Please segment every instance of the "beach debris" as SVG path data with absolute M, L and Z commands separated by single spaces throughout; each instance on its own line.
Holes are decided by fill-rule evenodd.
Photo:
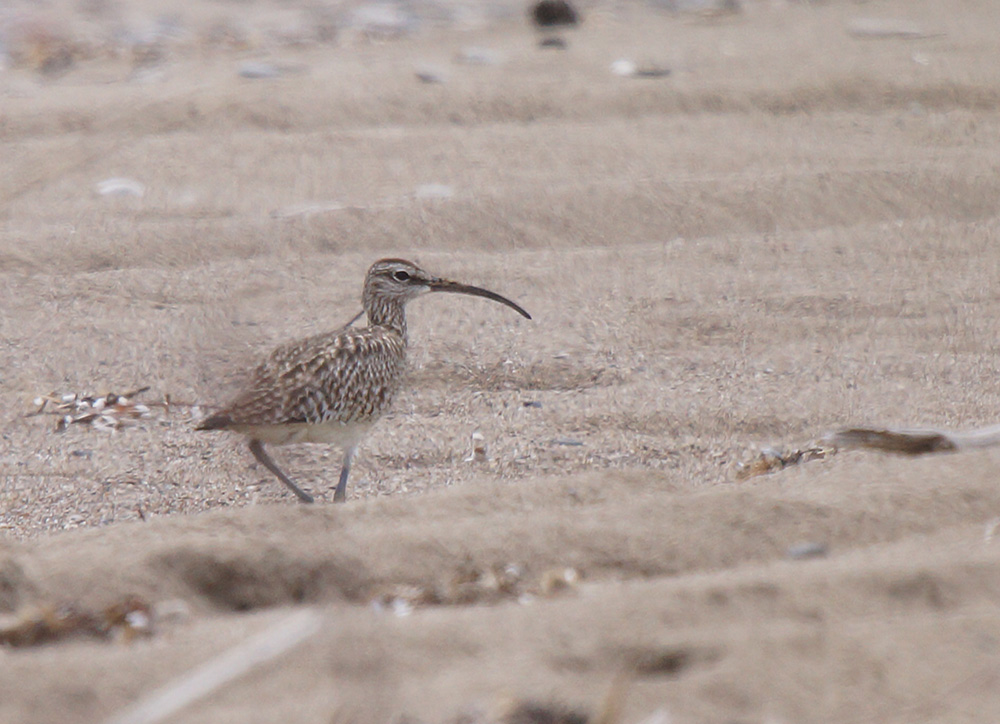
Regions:
M 906 20 L 862 17 L 852 19 L 847 26 L 847 33 L 854 37 L 876 39 L 894 38 L 909 39 L 921 39 L 944 35 L 944 33 L 929 33 L 916 24 Z
M 255 636 L 225 651 L 212 659 L 169 682 L 124 711 L 108 720 L 107 724 L 152 724 L 168 720 L 176 713 L 216 691 L 228 683 L 245 675 L 257 667 L 278 657 L 315 636 L 322 622 L 321 616 L 312 609 L 303 609 L 284 617 Z
M 540 409 L 543 407 L 543 403 L 541 401 L 533 400 L 526 400 L 522 402 L 522 406 L 526 408 L 533 408 Z
M 597 710 L 591 714 L 583 709 L 576 709 L 560 701 L 513 697 L 505 694 L 486 704 L 479 703 L 467 707 L 454 718 L 447 720 L 449 724 L 620 724 L 625 721 L 623 712 L 632 678 L 631 673 L 619 672 L 612 680 L 608 690 L 599 702 Z M 661 708 L 652 716 L 643 720 L 638 724 L 670 724 L 669 712 Z
M 786 452 L 775 448 L 765 448 L 752 460 L 737 464 L 736 479 L 741 481 L 805 462 L 824 459 L 844 450 L 866 449 L 912 456 L 918 455 L 992 447 L 1000 445 L 1000 424 L 964 431 L 951 431 L 929 428 L 846 427 L 827 433 L 816 443 L 811 446 Z
M 309 69 L 308 65 L 293 63 L 274 64 L 262 61 L 246 61 L 238 66 L 237 72 L 240 77 L 251 79 L 271 79 L 291 75 L 307 73 Z
M 152 635 L 153 631 L 153 609 L 147 601 L 137 596 L 129 596 L 96 612 L 69 605 L 63 606 L 44 605 L 28 607 L 15 614 L 0 617 L 0 644 L 14 648 L 36 646 L 72 638 L 94 638 L 129 642 L 137 638 Z
M 824 557 L 828 554 L 828 549 L 827 545 L 819 542 L 803 542 L 791 546 L 785 551 L 788 558 L 797 560 Z
M 466 706 L 458 715 L 446 720 L 447 724 L 618 724 L 619 719 L 605 720 L 593 719 L 583 712 L 577 711 L 559 702 L 538 701 L 533 699 L 520 699 L 502 695 L 497 700 L 485 704 L 479 703 Z
M 570 438 L 562 437 L 552 439 L 551 443 L 552 445 L 561 446 L 577 447 L 584 446 L 585 443 L 582 441 Z
M 575 591 L 584 575 L 577 569 L 569 566 L 561 566 L 548 569 L 539 575 L 533 575 L 523 566 L 517 563 L 498 565 L 478 566 L 469 559 L 458 566 L 449 579 L 441 584 L 431 586 L 413 583 L 400 583 L 381 586 L 368 598 L 374 610 L 405 617 L 420 607 L 467 605 L 513 600 L 526 603 L 538 597 L 551 597 Z
M 402 37 L 414 31 L 418 25 L 418 18 L 395 2 L 374 2 L 357 7 L 353 12 L 350 18 L 349 24 L 369 40 L 386 40 Z
M 447 80 L 447 74 L 441 69 L 434 66 L 422 66 L 415 70 L 416 77 L 422 82 L 428 84 L 444 84 Z
M 57 433 L 63 431 L 71 424 L 88 424 L 95 429 L 103 431 L 118 430 L 152 416 L 150 406 L 136 402 L 132 399 L 149 390 L 148 386 L 122 394 L 111 392 L 101 396 L 76 393 L 59 394 L 55 393 L 37 397 L 32 401 L 37 409 L 28 416 L 50 414 L 59 416 L 56 429 Z
M 149 390 L 149 385 L 123 393 L 110 392 L 100 395 L 81 393 L 70 393 L 62 394 L 55 392 L 35 397 L 33 401 L 35 409 L 24 416 L 52 415 L 58 417 L 55 432 L 63 432 L 72 424 L 88 425 L 98 431 L 109 432 L 143 424 L 143 422 L 157 417 L 156 410 L 167 416 L 174 408 L 188 408 L 191 419 L 197 419 L 203 414 L 199 405 L 177 402 L 167 394 L 160 401 L 141 403 L 135 399 Z
M 983 540 L 984 544 L 991 544 L 995 538 L 998 530 L 1000 530 L 1000 518 L 994 518 L 985 525 Z
M 562 50 L 568 48 L 568 43 L 564 38 L 556 36 L 547 36 L 539 40 L 538 45 L 540 48 L 549 49 L 557 49 Z
M 655 65 L 639 66 L 633 75 L 633 77 L 640 78 L 661 78 L 670 76 L 672 71 L 668 68 Z
M 442 603 L 436 594 L 430 589 L 414 584 L 400 583 L 402 584 L 392 584 L 379 589 L 370 599 L 370 606 L 377 612 L 386 612 L 400 617 L 407 616 L 416 608 L 421 606 L 434 605 Z
M 101 181 L 96 184 L 95 189 L 99 195 L 109 197 L 133 197 L 140 198 L 144 196 L 146 188 L 143 184 L 133 179 L 122 177 L 113 177 Z
M 683 13 L 690 15 L 702 21 L 715 21 L 727 19 L 740 15 L 743 11 L 742 0 L 675 0 L 674 10 Z
M 517 599 L 524 591 L 525 570 L 517 564 L 510 564 L 479 567 L 468 560 L 454 572 L 451 579 L 444 587 L 441 597 L 442 602 L 458 605 L 498 601 L 504 599 Z
M 868 428 L 862 427 L 844 428 L 826 434 L 823 439 L 824 444 L 843 449 L 867 449 L 911 455 L 946 452 L 989 447 L 1000 445 L 1000 424 L 966 431 L 950 431 L 938 429 L 902 428 Z
M 740 481 L 766 474 L 795 465 L 816 460 L 821 460 L 831 456 L 837 452 L 837 448 L 832 445 L 826 445 L 820 444 L 787 452 L 770 447 L 764 449 L 751 461 L 738 463 L 736 471 L 736 479 Z
M 574 567 L 562 567 L 547 570 L 541 575 L 539 583 L 539 591 L 540 595 L 548 597 L 561 594 L 575 589 L 581 579 L 580 573 Z
M 538 0 L 530 8 L 529 15 L 532 22 L 537 28 L 545 28 L 575 26 L 580 22 L 580 16 L 575 7 L 567 0 Z
M 1000 424 L 963 431 L 952 431 L 927 428 L 846 427 L 827 433 L 816 443 L 811 446 L 786 452 L 775 448 L 765 448 L 752 460 L 737 464 L 736 479 L 741 481 L 805 462 L 824 459 L 844 450 L 865 449 L 911 456 L 991 447 L 1000 445 Z
M 270 63 L 255 61 L 247 61 L 239 65 L 237 72 L 240 77 L 251 79 L 268 79 L 280 77 L 282 73 L 281 69 Z
M 460 64 L 486 66 L 494 66 L 502 64 L 504 60 L 503 54 L 488 48 L 474 47 L 468 47 L 463 49 L 455 56 L 454 61 Z
M 627 77 L 634 75 L 637 69 L 637 66 L 635 62 L 628 59 L 619 59 L 611 63 L 610 68 L 613 73 L 618 76 Z
M 488 461 L 487 452 L 487 448 L 484 436 L 478 430 L 471 433 L 471 454 L 462 461 L 465 462 L 484 463 Z
M 499 724 L 587 724 L 592 721 L 588 715 L 559 703 L 545 702 L 546 703 L 526 700 L 514 702 L 498 721 Z
M 647 78 L 659 78 L 669 76 L 671 72 L 670 69 L 654 64 L 648 64 L 640 65 L 629 59 L 622 58 L 613 62 L 610 67 L 612 73 L 622 77 Z

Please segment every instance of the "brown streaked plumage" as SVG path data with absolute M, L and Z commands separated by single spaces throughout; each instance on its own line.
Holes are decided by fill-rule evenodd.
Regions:
M 198 430 L 227 430 L 247 435 L 254 456 L 304 502 L 313 502 L 313 498 L 294 483 L 275 465 L 264 449 L 264 443 L 321 442 L 339 445 L 345 454 L 334 502 L 346 501 L 346 486 L 353 457 L 364 434 L 389 408 L 403 378 L 407 344 L 405 306 L 408 301 L 426 292 L 452 292 L 484 297 L 508 305 L 529 320 L 530 314 L 508 299 L 488 290 L 434 277 L 407 260 L 382 259 L 371 266 L 365 280 L 362 302 L 369 326 L 359 329 L 347 327 L 278 347 L 253 372 L 246 388 L 221 410 L 198 424 Z

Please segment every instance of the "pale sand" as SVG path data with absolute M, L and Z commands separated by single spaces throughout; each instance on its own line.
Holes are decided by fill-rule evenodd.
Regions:
M 617 675 L 632 670 L 619 721 L 633 724 L 662 709 L 673 722 L 994 722 L 1000 720 L 1000 544 L 983 535 L 1000 510 L 997 451 L 909 459 L 852 452 L 736 483 L 735 466 L 766 445 L 802 446 L 840 425 L 971 428 L 999 421 L 997 342 L 1000 323 L 1000 4 L 905 1 L 748 4 L 743 15 L 714 21 L 627 6 L 590 13 L 565 52 L 541 50 L 520 14 L 473 31 L 431 27 L 395 41 L 275 49 L 263 58 L 305 71 L 274 80 L 241 80 L 235 68 L 258 54 L 187 47 L 172 52 L 162 81 L 129 83 L 127 61 L 91 58 L 56 79 L 15 68 L 0 73 L 0 433 L 0 613 L 42 603 L 99 607 L 128 595 L 185 603 L 191 614 L 130 645 L 85 640 L 0 652 L 0 722 L 100 722 L 305 605 L 322 616 L 316 636 L 178 713 L 170 722 L 450 722 L 466 710 L 498 711 L 508 699 L 538 698 L 596 713 Z M 485 301 L 445 296 L 412 304 L 412 387 L 361 448 L 345 507 L 330 505 L 340 453 L 315 445 L 274 450 L 277 462 L 324 503 L 306 509 L 252 459 L 239 439 L 192 431 L 187 408 L 110 435 L 77 424 L 56 435 L 54 416 L 23 417 L 37 394 L 152 388 L 142 399 L 219 403 L 239 384 L 239 371 L 276 343 L 341 325 L 356 312 L 365 267 L 383 255 L 411 257 L 433 272 L 492 288 L 527 307 L 532 323 Z M 473 591 L 464 605 L 427 605 L 404 617 L 372 610 L 371 598 L 406 584 L 446 592 L 456 579 L 516 564 L 528 589 L 553 570 L 572 566 L 584 579 L 564 595 L 525 603 Z M 853 38 L 846 30 L 857 17 L 901 19 L 939 35 L 918 40 Z M 667 79 L 622 79 L 609 70 L 620 57 L 672 68 Z M 95 184 L 120 175 L 146 185 L 143 199 L 98 197 Z M 504 55 L 500 66 L 454 65 L 452 57 L 473 45 Z M 828 547 L 826 558 L 789 560 L 787 549 L 810 541 Z M 420 84 L 413 71 L 428 64 L 447 70 L 446 84 Z M 476 429 L 487 441 L 488 463 L 465 462 Z

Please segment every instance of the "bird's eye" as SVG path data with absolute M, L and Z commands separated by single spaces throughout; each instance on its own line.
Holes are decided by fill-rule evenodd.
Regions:
M 408 272 L 401 270 L 394 272 L 393 276 L 395 280 L 401 282 L 405 282 L 410 279 L 410 275 Z

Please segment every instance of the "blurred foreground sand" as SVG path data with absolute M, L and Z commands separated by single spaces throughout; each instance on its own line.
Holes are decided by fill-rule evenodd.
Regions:
M 592 5 L 564 51 L 540 49 L 518 6 L 439 16 L 399 33 L 370 37 L 323 5 L 201 4 L 173 16 L 179 29 L 161 53 L 83 53 L 44 73 L 29 62 L 0 71 L 0 426 L 0 613 L 67 604 L 94 611 L 130 595 L 181 612 L 131 644 L 86 639 L 0 652 L 0 721 L 98 722 L 303 606 L 317 609 L 321 627 L 308 641 L 169 719 L 176 722 L 489 721 L 511 701 L 554 701 L 593 714 L 624 671 L 622 721 L 719 722 L 993 722 L 1000 719 L 1000 545 L 985 533 L 1000 511 L 996 451 L 911 460 L 850 452 L 737 483 L 734 470 L 763 446 L 802 446 L 839 424 L 968 427 L 996 423 L 1000 199 L 1000 5 L 953 2 L 745 3 L 741 14 L 672 13 L 638 4 Z M 532 323 L 476 300 L 424 299 L 411 306 L 412 387 L 360 452 L 348 505 L 301 507 L 232 439 L 192 432 L 188 405 L 223 401 L 244 366 L 278 342 L 340 325 L 356 312 L 364 269 L 381 255 L 410 257 L 432 271 L 498 289 L 533 312 Z M 114 434 L 75 424 L 57 435 L 53 416 L 24 417 L 36 395 L 148 387 L 143 400 L 183 403 Z M 165 12 L 133 1 L 48 8 L 68 36 L 100 48 L 118 24 L 137 32 Z M 279 462 L 322 499 L 332 496 L 339 453 L 316 446 L 277 450 Z M 904 23 L 926 37 L 851 35 L 859 20 Z M 329 17 L 333 34 L 288 39 L 289 26 Z M 618 77 L 612 62 L 671 69 L 667 78 Z M 96 185 L 114 177 L 138 183 L 122 195 L 101 196 Z M 466 463 L 474 430 L 486 439 L 488 461 Z M 247 62 L 275 70 L 275 78 L 242 78 Z M 802 543 L 828 554 L 804 561 L 787 555 Z M 490 62 L 469 65 L 470 48 Z

